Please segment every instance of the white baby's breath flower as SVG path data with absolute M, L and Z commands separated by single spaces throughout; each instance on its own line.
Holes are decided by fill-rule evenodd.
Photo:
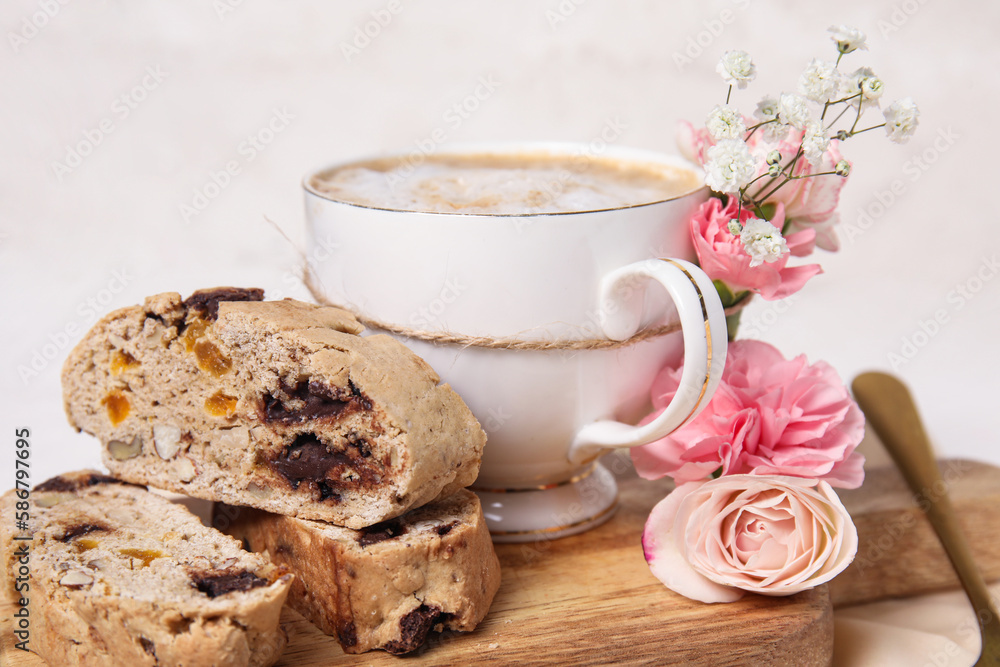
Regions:
M 799 91 L 807 98 L 815 102 L 824 103 L 834 99 L 841 87 L 841 74 L 832 63 L 826 62 L 814 58 L 799 77 Z
M 867 50 L 866 39 L 865 33 L 855 28 L 841 25 L 839 26 L 832 26 L 827 29 L 831 34 L 831 39 L 836 42 L 838 51 L 843 54 L 847 54 L 859 49 L 863 50 Z
M 860 92 L 861 98 L 855 97 L 848 102 L 853 106 L 857 106 L 860 102 L 863 110 L 872 106 L 879 107 L 879 100 L 883 93 L 883 82 L 869 67 L 861 67 L 843 79 L 844 83 L 840 95 L 845 98 L 855 96 Z
M 707 150 L 706 173 L 705 183 L 713 190 L 724 193 L 736 193 L 753 179 L 756 169 L 755 161 L 746 143 L 739 139 L 723 139 Z
M 803 129 L 811 116 L 807 102 L 802 96 L 792 93 L 782 93 L 778 100 L 777 109 L 777 116 L 779 121 L 784 124 L 789 125 L 798 129 Z
M 867 101 L 871 101 L 877 104 L 877 100 L 881 97 L 884 91 L 884 85 L 881 79 L 874 75 L 874 72 L 859 79 L 859 86 L 863 94 L 863 98 Z
M 728 84 L 734 85 L 743 90 L 756 76 L 756 68 L 749 54 L 741 50 L 732 50 L 724 53 L 717 65 L 716 70 Z
M 751 217 L 743 226 L 740 236 L 740 240 L 751 259 L 750 268 L 766 263 L 773 263 L 789 252 L 786 242 L 779 229 L 767 221 Z
M 835 173 L 840 176 L 845 178 L 850 175 L 851 168 L 851 164 L 846 160 L 842 159 L 838 161 L 835 167 Z
M 919 109 L 910 96 L 894 102 L 883 111 L 885 122 L 886 133 L 889 139 L 896 143 L 905 143 L 914 133 L 919 121 Z
M 742 230 L 742 226 L 736 218 L 729 220 L 727 227 L 731 234 L 735 236 L 739 236 Z
M 772 120 L 776 118 L 778 111 L 778 100 L 770 96 L 765 96 L 758 103 L 754 113 L 754 117 L 759 120 L 764 121 Z
M 727 104 L 721 104 L 712 109 L 706 121 L 706 126 L 712 139 L 717 141 L 723 139 L 742 139 L 746 131 L 746 127 L 742 116 L 736 108 Z
M 822 161 L 824 154 L 828 148 L 830 140 L 821 122 L 813 120 L 811 120 L 806 124 L 801 147 L 807 160 L 815 167 Z
M 788 133 L 788 127 L 778 122 L 768 122 L 773 121 L 777 118 L 778 110 L 778 99 L 770 96 L 766 96 L 759 101 L 753 115 L 758 121 L 767 123 L 758 130 L 762 133 L 764 140 L 770 143 L 779 143 L 785 139 Z

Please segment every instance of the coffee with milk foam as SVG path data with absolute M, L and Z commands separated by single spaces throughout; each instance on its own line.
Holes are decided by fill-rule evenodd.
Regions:
M 577 212 L 612 209 L 646 204 L 674 198 L 699 189 L 703 183 L 694 171 L 662 164 L 605 157 L 556 155 L 543 153 L 492 154 L 431 155 L 416 165 L 406 158 L 371 160 L 334 168 L 312 177 L 307 185 L 316 193 L 334 200 L 374 208 L 442 213 L 510 215 Z

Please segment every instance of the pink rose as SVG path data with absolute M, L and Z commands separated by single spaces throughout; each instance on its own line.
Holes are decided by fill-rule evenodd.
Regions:
M 699 483 L 682 484 L 654 507 L 645 525 L 642 541 L 644 554 L 653 574 L 671 590 L 694 600 L 711 603 L 736 601 L 748 591 L 771 596 L 791 595 L 829 581 L 848 566 L 857 552 L 858 536 L 850 516 L 829 484 L 823 481 L 783 477 L 765 477 L 734 475 Z
M 691 218 L 689 229 L 700 266 L 711 279 L 723 281 L 735 292 L 749 290 L 757 293 L 767 300 L 782 299 L 801 289 L 807 280 L 822 271 L 818 264 L 788 267 L 789 254 L 774 262 L 751 267 L 751 259 L 740 239 L 728 229 L 729 220 L 736 218 L 739 208 L 737 199 L 729 197 L 725 205 L 714 196 L 702 204 Z M 815 234 L 814 230 L 805 230 L 784 236 L 791 254 L 799 257 L 812 251 Z M 770 223 L 780 229 L 784 223 L 784 207 L 780 203 Z M 745 207 L 738 217 L 743 224 L 754 215 Z
M 822 361 L 809 366 L 804 354 L 787 361 L 774 346 L 755 340 L 737 340 L 730 344 L 720 385 L 701 414 L 663 439 L 630 450 L 638 475 L 649 480 L 670 475 L 678 484 L 705 479 L 721 468 L 722 474 L 781 475 L 809 478 L 823 478 L 836 487 L 857 488 L 864 479 L 863 456 L 855 451 L 864 434 L 864 417 L 833 369 Z M 678 387 L 681 369 L 664 368 L 652 385 L 652 400 L 655 411 L 642 422 L 651 421 L 671 399 Z
M 839 219 L 836 209 L 841 191 L 848 178 L 833 175 L 825 175 L 816 177 L 792 180 L 783 186 L 767 199 L 765 203 L 784 204 L 786 220 L 791 231 L 815 230 L 815 245 L 825 250 L 834 251 L 839 249 L 839 243 L 834 228 Z M 765 158 L 771 150 L 777 150 L 786 161 L 796 154 L 801 143 L 803 130 L 791 130 L 785 140 L 776 143 L 766 141 L 762 131 L 755 132 L 746 143 L 759 164 L 757 177 L 767 170 Z M 681 155 L 704 167 L 708 149 L 715 144 L 705 127 L 694 127 L 687 122 L 680 122 L 676 138 Z M 814 166 L 802 157 L 797 163 L 792 173 L 799 175 L 833 171 L 836 165 L 842 158 L 838 148 L 839 141 L 833 140 L 820 163 Z M 749 128 L 758 122 L 749 116 L 744 121 Z M 759 186 L 750 189 L 750 194 L 755 195 L 760 190 Z M 758 184 L 765 184 L 769 181 L 763 178 Z M 772 186 L 761 192 L 772 190 Z

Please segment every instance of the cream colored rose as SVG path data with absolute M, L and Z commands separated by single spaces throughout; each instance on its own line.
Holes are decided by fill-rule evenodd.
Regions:
M 857 552 L 858 539 L 854 523 L 832 488 L 826 481 L 780 476 L 731 475 L 704 482 L 682 484 L 653 508 L 643 534 L 644 554 L 653 574 L 670 589 L 686 597 L 705 602 L 729 602 L 739 599 L 746 591 L 775 596 L 790 595 L 827 582 L 847 567 Z

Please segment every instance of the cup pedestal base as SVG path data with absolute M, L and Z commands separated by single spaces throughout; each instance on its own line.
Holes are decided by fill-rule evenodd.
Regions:
M 472 487 L 481 500 L 483 511 L 494 543 L 520 543 L 554 539 L 581 533 L 595 527 L 608 520 L 617 508 L 618 494 L 616 482 L 613 475 L 599 463 L 595 463 L 591 473 L 573 480 L 546 488 L 526 489 L 480 489 Z

